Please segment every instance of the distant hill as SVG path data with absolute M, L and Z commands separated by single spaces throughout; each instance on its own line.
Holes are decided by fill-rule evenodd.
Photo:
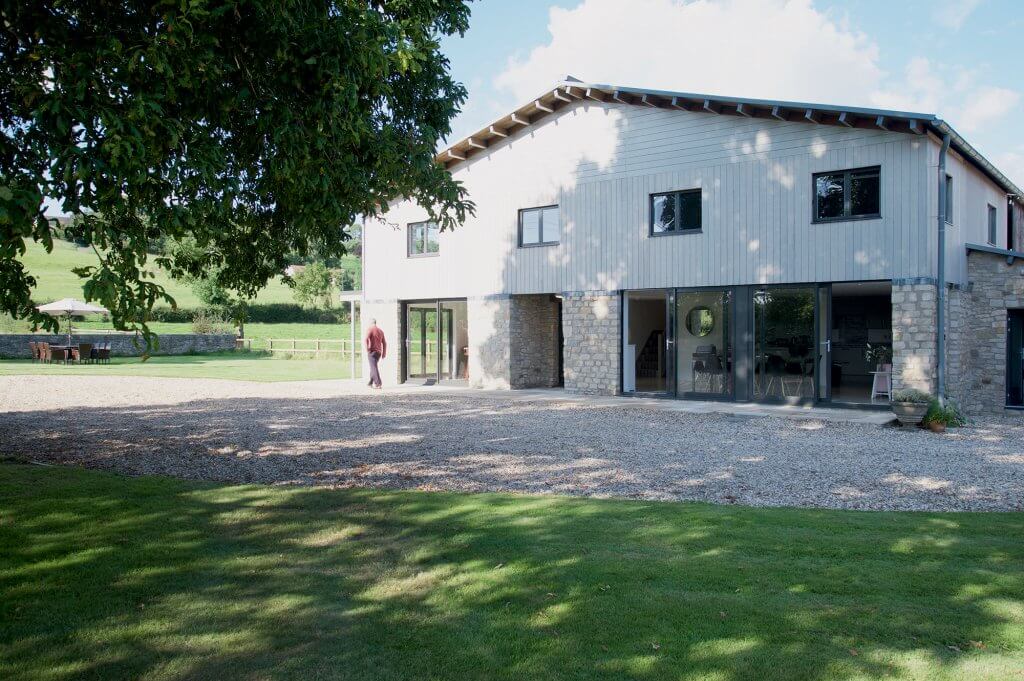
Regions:
M 55 240 L 53 251 L 47 254 L 41 244 L 30 242 L 23 261 L 27 270 L 37 279 L 37 286 L 33 293 L 33 300 L 38 304 L 66 297 L 83 298 L 83 280 L 72 272 L 72 268 L 95 264 L 95 256 L 90 249 L 81 248 L 70 242 Z M 202 306 L 188 284 L 172 280 L 165 273 L 154 267 L 156 275 L 155 282 L 161 284 L 176 301 L 179 307 L 190 308 Z M 276 277 L 257 296 L 256 303 L 295 303 L 292 290 Z M 346 264 L 358 271 L 359 262 L 355 256 L 345 256 Z

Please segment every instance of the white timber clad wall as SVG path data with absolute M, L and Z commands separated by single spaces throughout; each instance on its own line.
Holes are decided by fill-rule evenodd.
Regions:
M 930 187 L 935 176 L 933 146 L 925 137 L 887 132 L 656 109 L 582 101 L 528 129 L 521 130 L 453 169 L 454 178 L 464 183 L 477 207 L 475 216 L 453 232 L 442 233 L 439 257 L 406 258 L 406 224 L 426 218 L 426 213 L 412 202 L 394 203 L 384 223 L 368 222 L 365 233 L 365 292 L 368 300 L 479 296 L 500 293 L 547 293 L 665 287 L 934 277 L 934 210 Z M 880 164 L 882 176 L 882 219 L 812 224 L 812 173 Z M 703 234 L 648 237 L 650 193 L 702 187 Z M 518 209 L 559 203 L 561 210 L 561 242 L 556 246 L 517 248 Z
M 965 244 L 970 243 L 983 245 L 988 243 L 988 204 L 997 208 L 997 248 L 1007 248 L 1007 193 L 1002 190 L 953 150 L 949 150 L 946 173 L 953 177 L 953 209 L 952 224 L 946 224 L 946 278 L 949 283 L 967 284 L 967 256 Z M 938 185 L 936 179 L 930 193 L 931 221 L 937 231 L 937 199 Z M 937 178 L 938 148 L 937 144 L 933 153 L 934 159 L 932 177 Z

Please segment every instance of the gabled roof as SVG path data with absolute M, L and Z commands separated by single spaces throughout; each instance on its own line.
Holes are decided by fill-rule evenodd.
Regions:
M 549 90 L 477 132 L 449 146 L 437 154 L 436 159 L 447 168 L 451 168 L 523 128 L 528 127 L 566 107 L 582 100 L 619 103 L 629 105 L 721 115 L 789 121 L 867 129 L 877 129 L 915 135 L 924 135 L 931 132 L 941 137 L 947 134 L 951 136 L 951 146 L 1007 192 L 1021 199 L 1024 193 L 948 124 L 933 114 L 777 100 L 769 100 L 634 88 L 614 85 L 584 83 L 570 76 Z

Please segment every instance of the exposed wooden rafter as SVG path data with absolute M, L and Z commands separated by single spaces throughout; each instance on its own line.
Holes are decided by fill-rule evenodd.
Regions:
M 531 123 L 529 117 L 521 116 L 516 113 L 512 113 L 510 118 L 513 123 L 519 125 L 527 126 Z
M 605 101 L 606 95 L 603 91 L 593 88 L 587 88 L 585 92 L 585 98 L 592 99 L 598 101 Z
M 808 108 L 810 109 L 806 109 L 804 118 L 809 121 L 815 123 L 821 123 L 820 113 L 813 109 Z
M 494 125 L 490 125 L 489 130 L 490 134 L 499 137 L 503 138 L 508 136 L 508 133 L 506 131 L 497 129 Z
M 552 91 L 553 97 L 557 100 L 565 102 L 570 102 L 573 100 L 562 93 L 558 88 Z
M 709 99 L 704 99 L 702 109 L 707 112 L 716 114 L 720 113 L 720 107 Z
M 467 138 L 468 146 L 479 149 L 486 149 L 487 145 L 476 140 L 472 137 Z
M 544 104 L 539 100 L 535 100 L 534 107 L 539 110 L 548 113 L 553 113 L 554 109 Z
M 917 120 L 912 119 L 908 121 L 908 128 L 911 132 L 915 134 L 920 135 L 924 134 L 924 129 Z
M 876 127 L 886 131 L 890 130 L 889 124 L 884 116 L 877 116 L 875 123 Z
M 853 127 L 854 121 L 852 114 L 848 112 L 841 112 L 838 118 L 838 123 L 844 126 L 849 127 Z
M 465 156 L 457 153 L 450 149 L 446 152 L 449 159 L 461 161 L 467 160 Z
M 751 110 L 748 105 L 743 103 L 736 104 L 736 113 L 742 116 L 747 117 L 751 117 Z
M 644 94 L 641 98 L 641 103 L 649 107 L 655 108 L 659 108 L 659 105 L 652 96 Z
M 686 111 L 692 111 L 692 106 L 687 102 L 678 97 L 672 97 L 671 102 L 671 107 L 675 109 Z
M 771 115 L 772 117 L 778 120 L 787 121 L 788 119 L 787 113 L 779 106 L 775 106 L 772 108 Z

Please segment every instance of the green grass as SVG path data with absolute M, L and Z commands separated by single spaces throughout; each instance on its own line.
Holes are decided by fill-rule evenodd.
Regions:
M 0 375 L 51 375 L 64 376 L 87 375 L 117 375 L 185 378 L 205 378 L 271 382 L 351 378 L 349 360 L 326 360 L 274 357 L 258 352 L 227 352 L 195 355 L 155 356 L 146 361 L 133 357 L 114 357 L 109 364 L 94 364 L 74 365 L 33 363 L 29 360 L 0 360 Z M 361 371 L 358 360 L 356 370 Z
M 4 464 L 0 470 L 0 677 L 7 679 L 186 679 L 640 679 L 715 680 L 1016 679 L 1024 668 L 1024 518 L 1021 514 L 934 514 L 837 512 L 483 494 L 474 495 L 201 484 L 158 478 L 129 478 L 75 469 Z
M 37 278 L 37 286 L 33 292 L 33 299 L 40 303 L 68 297 L 83 299 L 82 280 L 72 272 L 72 268 L 96 264 L 96 258 L 91 249 L 81 248 L 70 242 L 55 239 L 53 252 L 47 253 L 41 244 L 30 241 L 23 261 L 28 272 Z M 170 279 L 165 273 L 154 266 L 154 282 L 162 285 L 175 300 L 178 307 L 189 308 L 201 307 L 202 303 L 196 297 L 188 284 Z M 296 303 L 292 290 L 276 277 L 258 295 L 254 302 L 259 304 L 282 303 Z M 356 256 L 346 256 L 344 267 L 354 270 L 358 276 L 359 260 Z
M 245 328 L 245 337 L 252 340 L 252 349 L 267 349 L 267 339 L 295 339 L 350 340 L 350 324 L 288 323 L 246 323 Z M 155 322 L 148 325 L 158 334 L 185 334 L 192 333 L 192 323 Z M 74 324 L 75 328 L 95 332 L 109 331 L 114 333 L 110 324 L 99 321 L 86 321 Z M 362 340 L 357 328 L 356 340 L 357 344 Z M 333 344 L 331 349 L 339 349 L 339 345 Z

